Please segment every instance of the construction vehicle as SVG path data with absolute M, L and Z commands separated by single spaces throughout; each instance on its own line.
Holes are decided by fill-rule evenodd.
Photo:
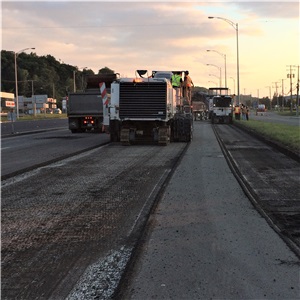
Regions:
M 208 95 L 206 91 L 201 91 L 198 89 L 199 90 L 193 92 L 192 97 L 192 109 L 194 121 L 201 120 L 207 120 L 208 118 L 208 108 L 209 102 L 207 98 Z
M 266 109 L 265 105 L 263 104 L 259 104 L 257 107 L 256 111 L 256 115 L 261 115 L 261 116 L 265 115 Z
M 228 95 L 228 88 L 225 88 L 219 87 L 217 88 L 209 88 L 209 120 L 210 118 L 212 123 L 222 123 L 231 124 L 233 121 L 233 99 L 232 97 Z
M 166 145 L 171 142 L 187 142 L 191 141 L 192 135 L 192 119 L 191 110 L 189 106 L 183 104 L 183 99 L 181 105 L 176 105 L 175 91 L 172 87 L 170 79 L 160 75 L 163 73 L 170 74 L 167 72 L 159 72 L 155 71 L 148 77 L 148 70 L 137 70 L 135 78 L 120 78 L 111 84 L 110 124 L 111 141 L 116 142 L 120 141 L 122 144 L 127 145 L 137 143 L 153 143 L 161 145 Z M 147 77 L 143 77 L 146 73 Z
M 233 111 L 232 98 L 229 96 L 224 95 L 220 95 L 218 96 L 214 96 L 212 99 L 212 107 L 211 122 L 214 123 L 222 123 L 231 124 L 233 121 Z
M 69 93 L 68 97 L 67 106 L 67 112 L 69 127 L 72 133 L 79 133 L 87 131 L 101 132 L 105 132 L 105 119 L 104 115 L 106 111 L 108 111 L 108 100 L 105 104 L 103 101 L 103 91 L 101 91 L 101 83 L 104 87 L 104 92 L 106 92 L 106 96 L 109 97 L 111 83 L 117 78 L 117 74 L 100 74 L 98 75 L 87 75 L 85 79 L 86 79 L 86 87 L 84 91 L 73 93 Z
M 193 100 L 192 103 L 192 109 L 194 120 L 194 121 L 201 120 L 206 120 L 208 116 L 207 115 L 207 108 L 204 102 L 203 101 Z

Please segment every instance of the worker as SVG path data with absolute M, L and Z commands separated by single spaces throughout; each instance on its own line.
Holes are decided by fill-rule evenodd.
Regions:
M 185 96 L 186 100 L 190 106 L 191 103 L 191 90 L 192 86 L 194 87 L 193 81 L 192 80 L 190 76 L 189 75 L 189 71 L 185 71 L 184 83 L 183 83 L 185 91 Z
M 240 120 L 240 110 L 241 110 L 239 105 L 236 105 L 234 111 L 235 115 L 235 119 L 238 120 Z
M 242 105 L 242 109 L 241 107 L 242 115 L 242 120 L 246 120 L 247 109 L 245 105 L 243 103 Z
M 180 72 L 176 72 L 172 75 L 171 79 L 172 85 L 175 90 L 176 104 L 176 106 L 180 106 L 181 104 L 181 100 L 180 102 L 181 97 L 181 93 L 182 79 L 181 74 Z

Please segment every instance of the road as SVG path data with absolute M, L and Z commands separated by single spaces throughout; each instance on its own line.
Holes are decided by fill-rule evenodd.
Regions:
M 2 138 L 1 145 L 2 162 L 1 163 L 1 178 L 4 179 L 31 169 L 38 166 L 42 166 L 79 153 L 99 146 L 109 142 L 110 138 L 108 134 L 92 133 L 84 133 L 72 134 L 67 128 L 51 130 L 51 125 L 40 122 L 36 122 L 41 125 L 30 124 L 32 126 L 24 126 L 26 133 L 29 128 L 36 130 L 36 128 L 44 128 L 40 132 L 33 134 L 14 135 L 8 138 Z M 54 125 L 58 126 L 55 122 Z
M 250 119 L 257 120 L 265 122 L 279 123 L 287 125 L 296 126 L 300 126 L 300 118 L 296 116 L 283 116 L 279 115 L 275 112 L 267 112 L 263 115 L 259 114 L 257 115 L 253 112 L 251 111 L 249 118 Z
M 261 215 L 255 210 L 233 175 L 213 134 L 211 124 L 198 122 L 195 126 L 194 138 L 167 187 L 155 211 L 150 217 L 148 230 L 141 241 L 137 252 L 116 299 L 172 299 L 176 300 L 191 299 L 299 299 L 299 260 Z M 237 160 L 244 159 L 252 152 L 253 158 L 261 151 L 262 155 L 269 153 L 269 159 L 276 159 L 277 154 L 271 148 L 259 143 L 250 146 L 251 138 L 245 135 L 233 137 L 229 134 L 225 136 L 233 156 L 238 153 Z M 242 170 L 245 177 L 250 175 L 252 183 L 262 182 L 258 187 L 261 193 L 272 192 L 271 198 L 276 192 L 270 181 L 276 171 L 260 169 L 256 174 L 256 182 L 253 182 L 252 173 L 256 166 L 250 169 L 249 158 L 243 162 L 239 162 L 239 166 L 248 167 L 250 171 Z M 266 182 L 262 180 L 265 172 L 269 177 Z M 220 125 L 221 130 L 226 131 L 226 125 Z M 269 181 L 269 186 L 262 186 Z M 266 196 L 266 202 L 270 199 Z M 266 166 L 261 164 L 262 169 Z
M 20 173 L 38 166 L 42 166 L 50 163 L 79 153 L 99 146 L 109 142 L 109 135 L 105 134 L 88 133 L 76 134 L 72 134 L 69 130 L 63 129 L 58 129 L 53 131 L 47 131 L 35 134 L 14 136 L 10 138 L 2 139 L 1 146 L 2 157 L 1 170 L 1 177 L 4 179 Z
M 209 122 L 195 122 L 193 139 L 186 152 L 184 143 L 173 143 L 166 147 L 150 146 L 121 146 L 117 143 L 99 147 L 75 157 L 58 162 L 2 182 L 2 299 L 90 299 L 94 298 L 109 299 L 136 245 L 137 249 L 136 267 L 125 280 L 127 288 L 121 290 L 121 299 L 145 299 L 149 298 L 198 299 L 218 298 L 235 299 L 296 299 L 299 295 L 299 260 L 276 233 L 254 208 L 237 182 L 226 162 Z M 98 143 L 97 138 L 108 136 L 101 134 L 71 134 L 64 130 L 2 139 L 11 143 L 11 147 L 22 153 L 22 144 L 26 145 L 26 152 L 30 151 L 32 143 L 39 147 L 39 151 L 58 154 L 65 147 L 64 153 L 88 143 Z M 276 154 L 267 145 L 251 147 L 238 137 L 235 143 L 225 135 L 231 155 L 245 151 L 270 153 L 269 161 L 276 160 Z M 157 208 L 150 216 L 148 235 L 139 240 L 149 213 L 157 204 Z M 270 191 L 273 190 L 271 169 L 266 169 Z M 260 184 L 259 191 L 267 193 L 268 189 Z M 255 180 L 255 169 L 251 170 L 251 181 Z M 172 177 L 173 167 L 177 165 Z
M 28 133 L 34 131 L 42 131 L 56 129 L 68 129 L 68 119 L 66 118 L 62 119 L 54 118 L 48 118 L 50 119 L 38 120 L 25 120 L 13 122 L 13 124 L 10 122 L 2 122 L 1 125 L 1 137 L 3 137 L 10 136 L 13 132 L 13 134 Z
M 96 263 L 95 273 L 99 275 L 91 277 L 98 279 L 105 274 L 104 281 L 97 285 L 97 290 L 102 289 L 101 294 L 110 292 L 106 285 L 118 282 L 119 270 L 125 264 L 141 229 L 140 227 L 145 221 L 161 187 L 186 146 L 185 142 L 173 144 L 169 147 L 149 146 L 125 147 L 117 143 L 102 146 L 76 156 L 15 177 L 2 182 L 2 299 L 65 299 L 87 268 Z M 121 251 L 121 255 L 111 259 L 109 254 Z M 101 272 L 101 263 L 104 259 L 105 264 Z

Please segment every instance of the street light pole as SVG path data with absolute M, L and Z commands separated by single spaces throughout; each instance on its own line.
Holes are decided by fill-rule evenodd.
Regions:
M 15 71 L 15 84 L 16 100 L 17 117 L 18 120 L 19 118 L 19 107 L 18 90 L 18 85 L 17 68 L 17 58 L 18 54 L 22 52 L 30 49 L 34 50 L 36 48 L 27 48 L 23 49 L 17 52 L 14 52 Z
M 208 52 L 215 52 L 224 57 L 225 65 L 225 88 L 227 88 L 227 72 L 226 68 L 227 70 L 226 61 L 226 54 L 221 53 L 215 50 L 205 50 Z
M 220 78 L 220 87 L 222 87 L 222 83 L 221 72 L 221 67 L 219 67 L 213 64 L 207 64 L 207 66 L 213 66 L 219 69 L 220 75 L 219 80 Z
M 214 18 L 223 20 L 232 26 L 236 31 L 237 50 L 237 84 L 238 102 L 238 106 L 240 103 L 240 90 L 239 73 L 239 47 L 238 30 L 238 23 L 235 23 L 230 20 L 226 19 L 227 18 L 217 17 L 210 16 L 207 18 L 212 19 Z

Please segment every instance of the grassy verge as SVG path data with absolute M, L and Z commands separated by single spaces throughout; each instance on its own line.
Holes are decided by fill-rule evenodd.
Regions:
M 283 146 L 295 151 L 299 153 L 300 151 L 300 134 L 298 126 L 291 126 L 283 124 L 265 122 L 256 120 L 242 121 L 236 120 L 233 122 L 237 122 L 241 125 L 246 127 L 263 136 L 267 139 L 271 140 L 280 144 Z

